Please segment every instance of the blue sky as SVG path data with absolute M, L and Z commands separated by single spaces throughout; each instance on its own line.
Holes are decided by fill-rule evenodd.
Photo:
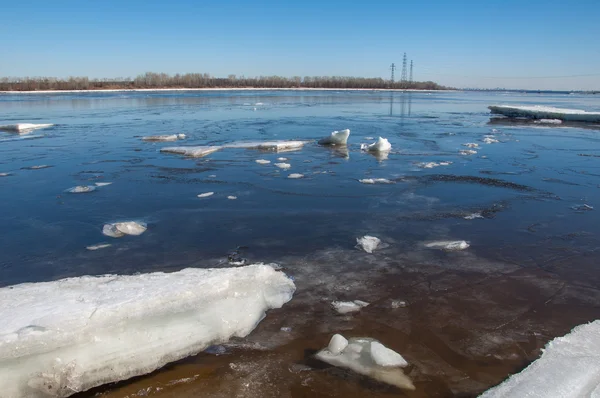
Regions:
M 217 76 L 232 74 L 250 76 L 264 75 L 301 76 L 324 75 L 389 77 L 389 66 L 393 61 L 400 67 L 404 51 L 415 62 L 415 80 L 430 80 L 456 87 L 555 89 L 600 89 L 600 22 L 600 0 L 563 1 L 418 1 L 272 1 L 182 1 L 125 1 L 57 1 L 0 0 L 3 22 L 0 26 L 0 76 L 48 76 L 133 77 L 146 71 L 171 73 L 204 72 Z

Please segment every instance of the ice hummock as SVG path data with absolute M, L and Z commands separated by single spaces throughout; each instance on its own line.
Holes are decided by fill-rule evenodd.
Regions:
M 317 144 L 324 145 L 347 145 L 347 141 L 349 137 L 350 133 L 349 129 L 338 131 L 333 131 L 330 136 L 320 139 Z
M 11 132 L 19 134 L 29 133 L 30 132 L 39 129 L 51 127 L 54 125 L 52 124 L 43 124 L 21 123 L 17 123 L 19 124 L 0 125 L 0 130 L 2 131 Z
M 186 156 L 193 157 L 202 157 L 222 149 L 221 146 L 184 146 L 180 147 L 169 147 L 161 148 L 160 152 L 179 154 Z
M 409 365 L 400 354 L 386 347 L 375 339 L 361 337 L 346 339 L 342 336 L 337 334 L 332 337 L 328 346 L 317 353 L 315 357 L 320 360 L 335 366 L 345 368 L 374 379 L 403 389 L 413 390 L 416 388 L 409 377 L 405 375 L 401 368 Z
M 575 327 L 569 334 L 554 339 L 547 344 L 540 358 L 535 361 L 522 371 L 510 377 L 502 383 L 480 395 L 483 398 L 518 397 L 554 397 L 558 398 L 585 397 L 600 397 L 600 319 L 593 322 Z
M 170 135 L 160 135 L 146 136 L 142 137 L 143 142 L 144 141 L 153 142 L 166 142 L 175 141 L 186 138 L 186 134 L 174 134 Z
M 375 143 L 369 144 L 361 144 L 361 149 L 370 152 L 389 152 L 391 149 L 391 145 L 387 139 L 380 137 L 379 137 L 377 141 Z
M 86 276 L 41 283 L 27 283 L 0 289 L 0 395 L 6 397 L 68 396 L 101 385 L 149 373 L 169 363 L 197 353 L 211 345 L 223 343 L 232 337 L 243 337 L 249 334 L 264 317 L 267 310 L 280 307 L 291 299 L 295 289 L 294 283 L 282 273 L 263 263 L 241 267 L 220 269 L 185 269 L 178 272 L 123 275 Z
M 519 106 L 497 105 L 488 107 L 492 114 L 500 114 L 509 117 L 521 117 L 535 119 L 556 119 L 566 121 L 589 122 L 600 122 L 600 112 L 589 112 L 577 109 L 557 108 L 553 107 L 536 105 L 534 106 Z
M 147 230 L 147 226 L 144 222 L 128 221 L 126 222 L 108 223 L 103 226 L 102 233 L 107 236 L 115 238 L 119 238 L 125 235 L 130 235 L 137 236 L 142 234 Z

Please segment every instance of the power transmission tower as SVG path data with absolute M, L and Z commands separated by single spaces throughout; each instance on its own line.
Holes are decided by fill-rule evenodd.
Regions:
M 410 67 L 409 82 L 412 83 L 413 81 L 413 60 L 412 59 L 410 63 Z
M 394 80 L 394 74 L 396 67 L 394 63 L 392 63 L 390 67 L 391 71 L 391 82 L 393 86 Z
M 403 64 L 402 69 L 401 82 L 406 82 L 407 80 L 407 57 L 406 53 L 404 53 L 403 58 Z

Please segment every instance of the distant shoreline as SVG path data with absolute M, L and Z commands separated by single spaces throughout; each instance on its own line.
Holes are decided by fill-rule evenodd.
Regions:
M 231 88 L 226 87 L 224 88 L 157 88 L 129 89 L 125 88 L 117 89 L 95 89 L 73 90 L 41 90 L 19 91 L 0 91 L 0 94 L 44 94 L 67 93 L 82 93 L 105 92 L 155 92 L 178 91 L 366 91 L 389 92 L 452 92 L 461 90 L 435 89 L 386 89 L 364 88 L 310 88 L 306 87 L 286 88 L 249 87 Z

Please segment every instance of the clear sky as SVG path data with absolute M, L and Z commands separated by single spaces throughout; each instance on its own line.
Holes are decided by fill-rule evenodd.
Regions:
M 301 76 L 326 75 L 380 77 L 389 78 L 389 66 L 394 61 L 399 67 L 399 75 L 404 51 L 414 62 L 414 78 L 419 81 L 430 80 L 454 87 L 600 90 L 600 0 L 557 1 L 520 0 L 486 1 L 416 0 L 408 1 L 308 0 L 304 1 L 164 0 L 100 0 L 96 1 L 0 0 L 2 19 L 0 26 L 0 77 L 46 76 L 133 77 L 146 71 L 173 73 L 199 72 L 219 76 L 232 74 L 250 76 L 264 75 Z

